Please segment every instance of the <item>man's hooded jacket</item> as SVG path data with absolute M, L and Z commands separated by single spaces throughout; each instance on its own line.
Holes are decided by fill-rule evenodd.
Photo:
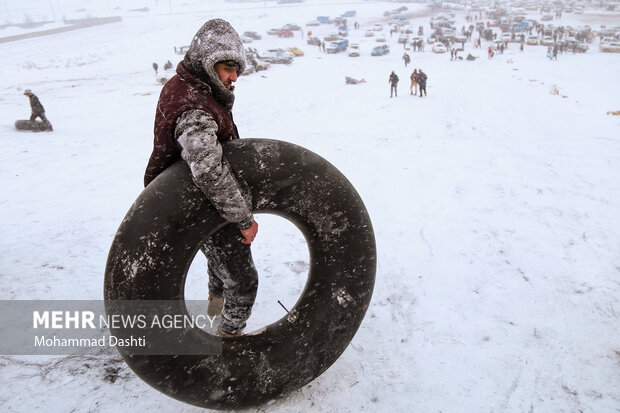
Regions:
M 239 67 L 237 73 L 241 74 L 245 68 L 245 56 L 242 43 L 234 28 L 225 20 L 214 19 L 205 23 L 195 35 L 183 60 L 177 67 L 177 74 L 170 79 L 162 89 L 157 107 L 154 129 L 154 148 L 148 164 L 144 179 L 145 186 L 169 166 L 181 158 L 189 165 L 195 184 L 202 190 L 218 211 L 227 221 L 237 223 L 241 229 L 248 229 L 253 221 L 249 192 L 234 176 L 229 165 L 223 157 L 220 143 L 239 137 L 231 112 L 234 102 L 234 88 L 227 89 L 220 80 L 214 68 L 215 63 L 233 60 Z

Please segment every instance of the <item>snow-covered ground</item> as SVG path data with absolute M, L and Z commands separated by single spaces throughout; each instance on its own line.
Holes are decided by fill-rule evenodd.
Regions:
M 619 412 L 620 404 L 620 117 L 605 113 L 620 110 L 620 54 L 601 54 L 596 40 L 587 54 L 561 54 L 555 62 L 545 57 L 546 47 L 527 45 L 522 53 L 513 42 L 505 53 L 487 60 L 486 50 L 465 46 L 479 60 L 451 62 L 449 54 L 410 52 L 414 62 L 405 69 L 402 45 L 385 30 L 390 55 L 370 57 L 375 41 L 362 33 L 398 4 L 389 2 L 308 0 L 298 5 L 278 5 L 272 1 L 238 2 L 145 0 L 108 4 L 107 15 L 122 15 L 122 22 L 53 35 L 0 44 L 3 64 L 0 82 L 0 214 L 0 299 L 101 299 L 107 249 L 125 213 L 142 188 L 142 176 L 151 148 L 154 111 L 161 85 L 156 81 L 152 62 L 179 61 L 172 48 L 188 44 L 196 30 L 209 18 L 225 17 L 241 32 L 255 29 L 264 38 L 249 45 L 259 50 L 296 45 L 306 52 L 289 66 L 278 66 L 238 79 L 235 118 L 242 136 L 282 139 L 307 147 L 335 164 L 352 182 L 366 203 L 376 232 L 378 267 L 374 296 L 364 322 L 348 349 L 330 369 L 310 384 L 257 410 L 278 412 L 371 411 L 426 412 Z M 202 411 L 158 393 L 133 374 L 119 358 L 0 356 L 0 410 L 8 412 Z M 292 307 L 303 288 L 309 259 L 303 238 L 293 225 L 279 218 L 259 215 L 260 232 L 253 249 L 260 275 L 259 297 L 247 330 L 252 330 L 284 316 L 277 300 Z M 361 43 L 361 56 L 326 55 L 299 35 L 283 40 L 265 34 L 267 29 L 289 23 L 304 24 L 319 15 L 335 16 L 354 8 L 361 28 L 350 32 L 350 40 Z M 38 94 L 55 129 L 53 133 L 17 133 L 12 122 L 30 116 L 26 87 Z M 587 9 L 581 16 L 566 14 L 556 24 L 620 26 L 620 15 Z M 198 255 L 191 268 L 186 293 L 189 299 L 206 297 L 205 259 Z M 413 68 L 422 68 L 429 78 L 427 98 L 408 95 L 408 78 Z M 428 27 L 430 11 L 425 4 L 407 3 L 414 27 Z M 400 76 L 399 97 L 389 99 L 388 76 L 393 69 Z M 86 17 L 89 11 L 59 10 L 59 2 L 48 2 L 55 7 L 52 20 L 67 12 Z M 344 77 L 365 78 L 366 84 L 346 85 Z M 322 37 L 333 28 L 323 26 L 311 29 Z M 466 24 L 461 12 L 456 27 Z M 17 33 L 9 27 L 0 37 Z

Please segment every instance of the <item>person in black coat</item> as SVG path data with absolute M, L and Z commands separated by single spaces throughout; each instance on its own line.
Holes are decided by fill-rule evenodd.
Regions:
M 417 82 L 419 87 L 420 93 L 420 97 L 422 97 L 424 92 L 424 96 L 426 96 L 426 87 L 427 75 L 420 69 L 418 69 Z
M 49 124 L 50 122 L 46 117 L 44 108 L 39 99 L 36 95 L 34 95 L 30 89 L 25 89 L 24 95 L 28 96 L 30 101 L 31 110 L 31 114 L 30 121 L 35 121 L 38 116 L 44 123 Z
M 397 75 L 396 75 L 394 71 L 392 71 L 389 77 L 390 89 L 390 97 L 393 97 L 393 95 L 397 96 L 397 86 L 399 79 Z

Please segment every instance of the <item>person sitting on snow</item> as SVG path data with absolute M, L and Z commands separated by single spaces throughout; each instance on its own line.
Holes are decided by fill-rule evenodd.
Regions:
M 201 248 L 208 261 L 209 289 L 209 306 L 206 313 L 214 316 L 221 313 L 221 323 L 218 329 L 220 336 L 239 336 L 245 327 L 255 301 L 258 284 L 258 276 L 253 261 L 250 246 L 257 233 L 258 227 L 253 215 L 251 194 L 246 183 L 236 177 L 224 155 L 221 143 L 239 138 L 238 130 L 233 120 L 231 112 L 235 98 L 233 84 L 245 68 L 245 53 L 239 35 L 229 23 L 221 19 L 213 19 L 206 22 L 195 35 L 182 61 L 178 64 L 175 75 L 162 88 L 156 110 L 154 134 L 154 148 L 145 173 L 144 181 L 145 187 L 162 172 L 179 159 L 183 159 L 189 166 L 194 184 L 201 190 L 224 219 L 230 223 L 212 235 Z

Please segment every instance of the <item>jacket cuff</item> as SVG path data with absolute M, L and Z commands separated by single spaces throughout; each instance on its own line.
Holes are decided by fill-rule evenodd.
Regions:
M 238 228 L 241 230 L 246 230 L 250 228 L 254 222 L 253 215 L 250 220 L 237 223 Z

